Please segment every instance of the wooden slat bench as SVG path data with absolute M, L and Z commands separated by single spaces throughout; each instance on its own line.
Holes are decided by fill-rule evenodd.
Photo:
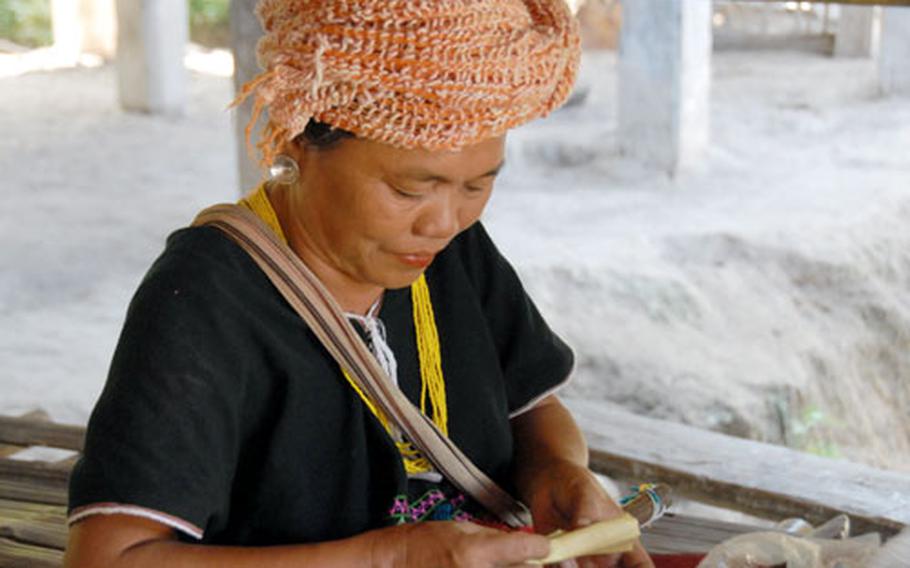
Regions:
M 567 404 L 586 436 L 591 450 L 591 468 L 612 478 L 659 480 L 673 487 L 674 493 L 699 501 L 773 520 L 800 516 L 816 526 L 841 513 L 849 514 L 854 534 L 871 531 L 879 532 L 886 537 L 894 534 L 910 523 L 910 474 L 883 470 L 847 461 L 820 457 L 778 446 L 741 439 L 684 425 L 633 414 L 618 407 L 581 400 L 567 400 Z
M 39 446 L 80 452 L 83 448 L 84 428 L 51 423 L 43 413 L 37 412 L 18 418 L 0 417 L 0 566 L 61 567 L 67 535 L 65 521 L 67 494 L 67 478 L 77 456 L 73 456 L 57 461 L 23 461 L 9 457 L 28 448 Z
M 777 520 L 794 515 L 818 524 L 841 512 L 849 513 L 857 531 L 876 530 L 886 537 L 910 523 L 910 476 L 841 461 L 815 457 L 779 447 L 744 440 L 663 421 L 638 416 L 613 407 L 582 401 L 566 401 L 588 438 L 594 471 L 614 478 L 665 482 L 674 487 L 675 494 Z M 17 418 L 0 418 L 0 566 L 61 567 L 66 538 L 65 513 L 67 478 L 75 459 L 71 457 L 58 461 L 22 461 L 8 457 L 26 448 L 40 445 L 81 452 L 84 436 L 84 428 L 49 423 L 44 415 L 34 414 Z M 643 542 L 653 554 L 703 553 L 722 540 L 756 529 L 757 526 L 670 514 L 643 532 Z

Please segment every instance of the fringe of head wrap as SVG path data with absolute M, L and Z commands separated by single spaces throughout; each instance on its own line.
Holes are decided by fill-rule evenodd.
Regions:
M 507 130 L 550 112 L 566 101 L 575 79 L 581 50 L 577 24 L 564 0 L 261 0 L 256 10 L 265 32 L 257 47 L 258 62 L 265 71 L 242 87 L 235 105 L 253 96 L 253 116 L 247 127 L 247 140 L 265 109 L 270 117 L 258 144 L 263 164 L 270 164 L 283 145 L 302 133 L 311 118 L 348 131 L 358 136 L 402 148 L 455 149 L 504 134 Z

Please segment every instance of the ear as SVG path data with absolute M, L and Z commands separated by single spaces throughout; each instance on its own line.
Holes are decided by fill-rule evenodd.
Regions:
M 301 164 L 307 150 L 306 145 L 302 142 L 298 142 L 300 136 L 284 142 L 280 148 L 280 153 L 288 155 L 300 164 Z

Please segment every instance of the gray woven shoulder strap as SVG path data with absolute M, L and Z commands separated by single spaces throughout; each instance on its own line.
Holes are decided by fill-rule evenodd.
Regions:
M 242 206 L 223 204 L 204 209 L 194 220 L 193 226 L 209 225 L 222 230 L 250 255 L 292 307 L 305 321 L 334 359 L 343 367 L 362 390 L 453 485 L 469 495 L 508 525 L 517 528 L 530 525 L 531 519 L 527 508 L 508 494 L 478 468 L 425 416 L 407 399 L 385 374 L 359 337 L 334 299 L 308 267 L 252 212 Z

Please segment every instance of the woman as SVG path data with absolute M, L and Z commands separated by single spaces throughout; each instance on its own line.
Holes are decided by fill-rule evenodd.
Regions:
M 258 48 L 265 70 L 243 93 L 256 96 L 256 111 L 268 108 L 269 122 L 261 148 L 265 164 L 273 164 L 274 178 L 243 200 L 311 269 L 346 312 L 387 374 L 481 469 L 529 505 L 537 534 L 504 531 L 468 497 L 458 493 L 408 441 L 397 437 L 245 253 L 215 228 L 189 228 L 173 234 L 132 301 L 107 383 L 90 421 L 84 454 L 71 479 L 68 566 L 510 566 L 547 556 L 547 533 L 615 516 L 619 511 L 587 469 L 587 450 L 574 422 L 552 392 L 568 379 L 572 352 L 548 328 L 478 221 L 504 159 L 506 130 L 551 110 L 565 100 L 574 79 L 579 50 L 576 26 L 562 0 L 326 0 L 262 0 L 258 9 L 266 34 Z M 638 546 L 624 556 L 587 559 L 596 566 L 652 566 Z

